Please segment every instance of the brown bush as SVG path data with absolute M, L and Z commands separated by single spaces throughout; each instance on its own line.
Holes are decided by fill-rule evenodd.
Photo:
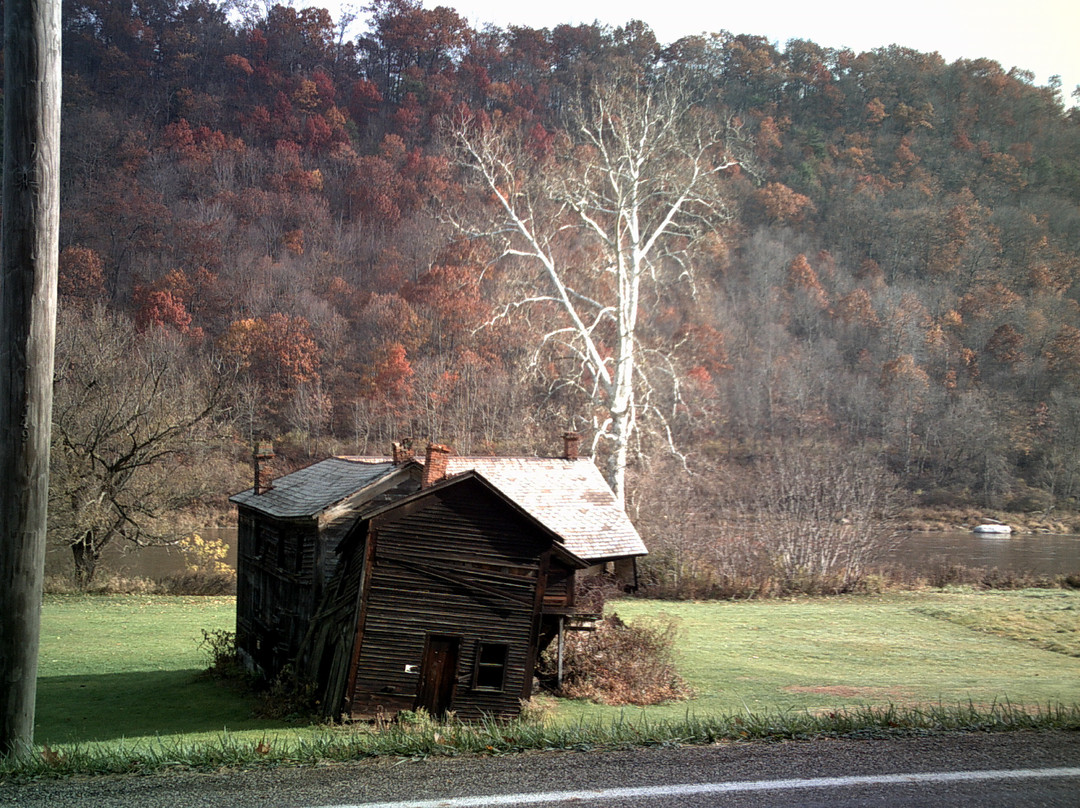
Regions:
M 595 632 L 572 632 L 567 639 L 564 649 L 562 696 L 581 698 L 608 705 L 648 705 L 689 698 L 693 693 L 676 671 L 672 658 L 677 629 L 675 621 L 670 618 L 639 620 L 633 625 L 626 624 L 614 613 L 599 623 Z M 548 649 L 542 661 L 542 672 L 552 676 L 557 663 L 553 655 L 555 649 Z
M 165 577 L 160 582 L 161 594 L 172 595 L 234 595 L 236 591 L 237 576 L 235 570 L 227 569 L 220 571 L 191 571 Z
M 942 564 L 932 571 L 928 581 L 931 586 L 941 588 L 946 586 L 967 585 L 983 589 L 1004 590 L 1012 590 L 1032 588 L 1069 588 L 1069 576 L 1052 576 L 1026 571 L 1004 570 L 994 567 L 989 569 L 977 567 L 970 567 L 959 564 Z
M 45 594 L 145 595 L 234 595 L 236 591 L 236 571 L 231 569 L 221 572 L 187 572 L 156 579 L 136 576 L 130 577 L 118 573 L 96 577 L 90 584 L 81 584 L 71 575 L 49 575 L 44 582 Z

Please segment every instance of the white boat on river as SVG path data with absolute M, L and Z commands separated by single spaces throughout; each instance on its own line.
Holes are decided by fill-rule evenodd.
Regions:
M 979 525 L 973 528 L 973 532 L 977 534 L 992 535 L 1006 535 L 1012 533 L 1012 529 L 1009 525 L 991 523 Z

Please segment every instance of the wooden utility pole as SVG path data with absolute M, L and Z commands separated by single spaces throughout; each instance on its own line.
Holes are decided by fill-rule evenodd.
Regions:
M 33 734 L 46 525 L 58 263 L 61 0 L 4 0 L 4 112 L 2 216 L 0 223 L 0 758 L 29 750 Z

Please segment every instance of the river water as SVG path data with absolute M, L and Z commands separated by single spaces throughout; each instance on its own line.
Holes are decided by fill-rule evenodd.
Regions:
M 1020 534 L 1006 535 L 976 534 L 969 532 L 941 532 L 925 533 L 912 532 L 901 534 L 897 546 L 892 554 L 892 560 L 917 573 L 927 572 L 938 568 L 943 564 L 954 564 L 972 567 L 1050 575 L 1080 572 L 1080 536 L 1053 534 Z
M 1080 536 L 1052 534 L 979 535 L 968 532 L 901 533 L 890 559 L 920 575 L 940 568 L 943 564 L 1050 575 L 1080 572 Z M 124 552 L 118 547 L 108 549 L 102 561 L 100 571 L 104 573 L 115 572 L 127 576 L 162 577 L 183 571 L 186 562 L 183 554 L 176 548 L 151 547 L 132 552 Z M 236 566 L 236 528 L 210 528 L 201 532 L 204 538 L 221 539 L 229 545 L 228 564 Z M 49 572 L 59 572 L 70 567 L 70 553 L 58 550 L 49 554 Z

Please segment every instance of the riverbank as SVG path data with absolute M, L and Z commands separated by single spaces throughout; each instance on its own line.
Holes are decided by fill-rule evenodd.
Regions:
M 1080 513 L 1057 512 L 1049 515 L 1038 513 L 1020 513 L 970 507 L 964 508 L 940 507 L 915 507 L 905 509 L 900 513 L 897 523 L 898 530 L 915 532 L 968 531 L 981 524 L 998 523 L 1010 526 L 1015 534 L 1080 534 Z

